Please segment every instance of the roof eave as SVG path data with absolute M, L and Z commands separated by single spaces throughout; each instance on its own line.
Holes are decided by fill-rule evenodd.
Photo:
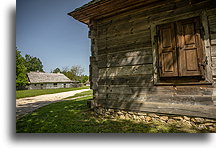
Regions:
M 75 13 L 71 12 L 69 13 L 68 14 L 68 15 L 81 22 L 87 25 L 89 24 L 89 20 L 85 20 L 79 19 L 79 17 L 75 15 L 72 15 Z
M 158 0 L 141 0 L 137 1 L 131 0 L 117 0 L 119 1 L 113 0 L 102 0 L 95 3 L 82 7 L 79 8 L 67 14 L 73 17 L 75 19 L 83 23 L 88 25 L 90 24 L 90 20 L 96 19 L 100 19 L 102 18 L 111 16 L 119 13 L 133 9 L 149 4 L 153 2 L 160 1 Z

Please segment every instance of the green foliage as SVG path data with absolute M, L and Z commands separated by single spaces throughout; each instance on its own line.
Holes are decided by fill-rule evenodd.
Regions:
M 26 85 L 28 82 L 27 77 L 27 73 L 31 71 L 39 71 L 43 72 L 43 67 L 42 63 L 39 58 L 33 57 L 27 54 L 26 53 L 25 57 L 26 58 L 22 57 L 21 53 L 17 48 L 16 50 L 16 88 L 19 89 L 24 89 Z
M 64 92 L 83 89 L 87 89 L 90 87 L 86 86 L 85 87 L 71 88 L 65 88 L 53 89 L 49 89 L 33 90 L 20 90 L 16 91 L 16 98 L 18 99 L 20 98 L 31 97 L 40 95 L 49 94 Z
M 82 83 L 86 83 L 89 79 L 89 76 L 85 75 L 81 75 L 83 76 L 80 76 L 80 80 L 78 80 Z
M 27 54 L 25 56 L 25 65 L 27 69 L 27 72 L 33 71 L 37 71 L 44 72 L 43 70 L 43 66 L 42 63 L 39 58 L 34 57 Z
M 24 64 L 25 63 L 25 59 L 22 57 L 20 53 L 22 53 L 16 49 L 16 88 L 19 89 L 20 89 L 24 88 L 28 81 L 27 80 L 27 75 L 26 77 L 27 69 Z
M 86 106 L 88 98 L 89 99 L 93 97 L 91 96 L 85 97 L 74 100 L 64 101 L 55 103 L 45 106 L 26 116 L 18 120 L 17 119 L 16 127 L 17 133 L 180 133 L 178 132 L 188 133 L 186 132 L 192 133 L 207 132 L 205 131 L 201 131 L 197 129 L 190 127 L 178 127 L 174 125 L 164 123 L 154 122 L 148 122 L 150 123 L 140 121 L 132 120 L 126 120 L 120 119 L 116 117 L 112 119 L 94 116 L 94 113 Z
M 70 79 L 72 80 L 79 81 L 81 83 L 85 83 L 89 78 L 88 76 L 84 75 L 83 76 L 84 68 L 80 67 L 82 66 L 76 65 L 74 66 L 73 66 L 70 68 L 66 67 L 62 68 L 62 71 L 60 68 L 56 68 L 52 71 L 50 72 L 55 73 L 62 73 Z
M 68 77 L 69 79 L 79 81 L 80 77 L 84 71 L 84 70 L 81 66 L 77 65 L 75 66 L 73 66 L 69 69 L 68 67 L 64 68 L 63 67 L 62 73 Z
M 58 68 L 57 68 L 53 70 L 52 73 L 61 73 L 61 70 Z

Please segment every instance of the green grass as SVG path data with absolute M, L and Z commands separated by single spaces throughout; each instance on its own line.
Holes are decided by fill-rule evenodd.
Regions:
M 76 98 L 77 97 L 88 96 L 93 94 L 93 91 L 91 90 L 87 91 L 85 91 L 80 93 L 76 93 L 75 95 L 67 97 L 68 98 L 63 98 L 65 99 Z
M 54 103 L 43 107 L 30 114 L 27 115 L 17 121 L 16 125 L 16 129 L 17 133 L 172 133 L 187 132 L 192 133 L 203 132 L 189 127 L 183 127 L 179 128 L 173 125 L 169 125 L 164 123 L 159 123 L 153 122 L 149 123 L 141 122 L 133 120 L 123 120 L 118 118 L 110 119 L 96 117 L 92 111 L 88 108 L 86 104 L 88 99 L 92 98 L 92 96 L 84 97 L 76 100 L 70 100 Z
M 49 94 L 64 92 L 76 90 L 85 89 L 89 88 L 89 86 L 84 86 L 86 87 L 71 88 L 65 88 L 53 89 L 49 89 L 33 90 L 20 90 L 16 91 L 16 98 L 18 99 L 20 98 L 31 97 L 40 95 Z

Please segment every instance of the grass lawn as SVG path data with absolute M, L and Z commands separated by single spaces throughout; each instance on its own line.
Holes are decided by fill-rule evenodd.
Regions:
M 80 93 L 76 93 L 75 95 L 67 97 L 68 98 L 63 98 L 66 99 L 75 98 L 83 96 L 89 96 L 93 94 L 93 91 L 91 90 L 87 91 L 84 91 Z
M 64 92 L 83 89 L 87 89 L 90 87 L 88 86 L 84 86 L 86 87 L 71 88 L 65 88 L 53 89 L 49 89 L 33 90 L 17 90 L 16 93 L 16 98 L 18 99 L 20 98 L 31 97 L 40 95 L 49 94 Z
M 92 98 L 92 95 L 87 97 L 83 97 L 75 100 L 70 100 L 54 103 L 43 107 L 30 114 L 25 116 L 17 121 L 16 126 L 16 132 L 19 133 L 176 133 L 183 132 L 194 133 L 203 132 L 190 127 L 179 127 L 171 125 L 164 123 L 158 123 L 154 122 L 148 123 L 139 121 L 131 120 L 124 120 L 117 118 L 113 119 L 109 119 L 96 117 L 92 111 L 88 108 L 86 104 L 88 99 Z

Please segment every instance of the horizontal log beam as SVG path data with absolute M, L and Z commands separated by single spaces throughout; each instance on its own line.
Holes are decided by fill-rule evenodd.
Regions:
M 158 113 L 175 114 L 180 115 L 197 116 L 211 118 L 216 118 L 214 105 L 210 106 L 204 105 L 194 105 L 176 104 L 164 103 L 152 102 L 134 101 L 125 101 L 127 100 L 122 101 L 110 100 L 97 100 L 97 104 L 98 106 L 102 106 L 108 108 L 113 108 L 129 110 L 136 111 L 154 112 Z

